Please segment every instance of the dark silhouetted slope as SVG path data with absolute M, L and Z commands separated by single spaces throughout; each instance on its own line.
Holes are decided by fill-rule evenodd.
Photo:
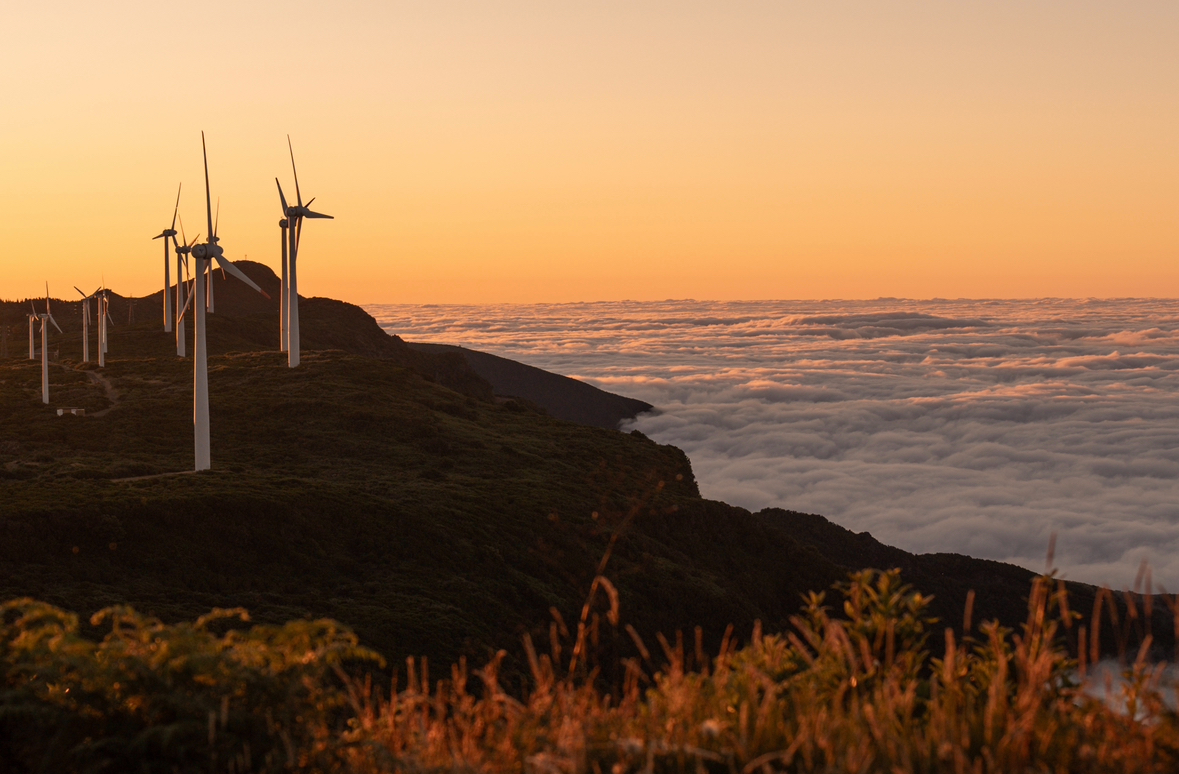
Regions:
M 411 343 L 410 348 L 433 354 L 460 353 L 474 372 L 491 384 L 497 395 L 522 398 L 542 408 L 553 417 L 592 426 L 614 429 L 621 423 L 653 408 L 650 404 L 602 390 L 579 380 L 553 373 L 512 360 L 458 346 L 434 344 Z

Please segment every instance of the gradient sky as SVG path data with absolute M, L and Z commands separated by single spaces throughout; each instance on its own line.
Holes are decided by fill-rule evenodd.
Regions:
M 359 302 L 478 302 L 685 298 L 1179 296 L 1179 4 L 1172 2 L 596 2 L 477 2 L 87 3 L 12 4 L 0 29 L 0 297 L 18 297 L 105 280 L 120 293 L 148 293 L 161 284 L 160 243 L 149 239 L 169 222 L 177 182 L 187 186 L 181 209 L 189 237 L 204 228 L 199 131 L 208 133 L 214 197 L 221 196 L 221 236 L 228 255 L 279 265 L 279 211 L 273 178 L 291 181 L 284 134 L 293 137 L 304 191 L 338 219 L 305 227 L 299 290 Z

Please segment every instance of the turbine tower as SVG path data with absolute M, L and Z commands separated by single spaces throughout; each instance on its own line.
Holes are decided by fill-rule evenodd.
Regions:
M 303 218 L 318 219 L 333 219 L 333 216 L 310 211 L 309 206 L 314 201 L 314 197 L 304 205 L 302 201 L 293 154 L 293 148 L 288 134 L 288 142 L 296 188 L 297 206 L 288 206 L 280 184 L 276 178 L 280 200 L 286 219 L 285 231 L 289 245 L 283 267 L 284 286 L 282 290 L 283 302 L 281 306 L 280 336 L 285 341 L 288 354 L 288 365 L 293 368 L 299 365 L 300 353 L 297 277 L 297 256 Z M 280 221 L 281 228 L 284 222 Z
M 33 313 L 26 315 L 29 323 L 29 360 L 36 360 L 34 333 L 34 324 L 37 317 L 34 305 L 33 309 Z
M 164 275 L 163 304 L 164 332 L 172 332 L 173 314 L 170 295 L 171 285 L 170 278 L 168 241 L 170 237 L 175 242 L 176 229 L 175 229 L 182 183 L 179 187 L 171 226 L 152 239 L 164 239 Z
M 211 466 L 206 329 L 205 325 L 206 307 L 204 277 L 214 260 L 222 268 L 265 296 L 265 292 L 232 263 L 225 258 L 223 249 L 218 243 L 212 212 L 205 138 L 202 130 L 202 148 L 204 163 L 208 236 L 206 242 L 194 245 L 191 254 L 195 260 L 194 279 L 195 298 L 191 298 L 194 309 L 194 433 L 195 471 L 208 470 Z
M 62 334 L 62 331 L 50 312 L 50 303 L 48 287 L 46 282 L 45 312 L 37 315 L 41 323 L 42 372 L 42 404 L 49 404 L 48 354 L 48 322 L 52 323 L 55 328 Z

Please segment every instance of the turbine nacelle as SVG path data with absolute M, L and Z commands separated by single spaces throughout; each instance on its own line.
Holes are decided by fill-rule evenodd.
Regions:
M 295 219 L 308 218 L 333 219 L 335 217 L 328 215 L 311 211 L 307 206 L 293 205 L 286 208 L 286 213 L 289 219 Z
M 222 259 L 224 255 L 224 250 L 217 243 L 217 237 L 212 237 L 209 242 L 195 245 L 191 249 L 191 254 L 198 259 Z

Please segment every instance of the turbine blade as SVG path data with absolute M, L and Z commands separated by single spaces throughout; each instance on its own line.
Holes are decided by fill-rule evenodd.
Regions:
M 212 234 L 216 236 L 218 228 L 219 222 L 219 210 L 220 200 L 218 196 L 218 198 Z
M 181 215 L 179 218 L 181 235 L 183 243 L 187 244 L 187 240 L 184 234 L 183 220 Z
M 243 272 L 235 266 L 232 262 L 220 255 L 216 255 L 215 259 L 223 271 L 227 271 L 234 276 L 269 299 L 271 297 Z
M 297 204 L 301 207 L 303 206 L 297 176 L 297 171 L 293 154 L 293 147 L 288 133 L 288 146 L 289 146 L 293 172 L 296 186 L 297 200 Z
M 318 213 L 307 210 L 304 212 L 303 217 L 309 218 L 328 219 L 334 219 L 334 217 L 330 215 Z
M 56 322 L 52 315 L 48 315 L 49 320 L 58 331 L 60 333 L 64 333 L 60 327 Z
M 153 242 L 156 239 L 162 238 L 166 236 L 163 232 L 158 235 L 152 238 Z
M 178 316 L 182 319 L 190 306 L 194 295 L 196 295 L 189 290 L 186 294 L 187 296 L 185 303 Z
M 287 213 L 288 205 L 283 192 L 281 186 L 277 177 L 275 179 L 279 194 L 282 207 L 282 215 L 284 218 L 287 217 Z
M 84 299 L 86 298 L 86 294 L 82 291 L 76 286 L 74 286 L 75 288 L 83 298 Z
M 178 214 L 178 206 L 180 198 L 181 189 L 182 183 L 178 185 L 178 191 L 172 224 L 170 228 L 171 230 L 175 229 L 176 222 Z
M 202 129 L 202 149 L 204 162 L 204 166 L 206 194 L 206 201 L 208 234 L 215 235 L 213 224 L 211 199 L 209 181 L 207 158 L 207 151 L 204 133 Z

